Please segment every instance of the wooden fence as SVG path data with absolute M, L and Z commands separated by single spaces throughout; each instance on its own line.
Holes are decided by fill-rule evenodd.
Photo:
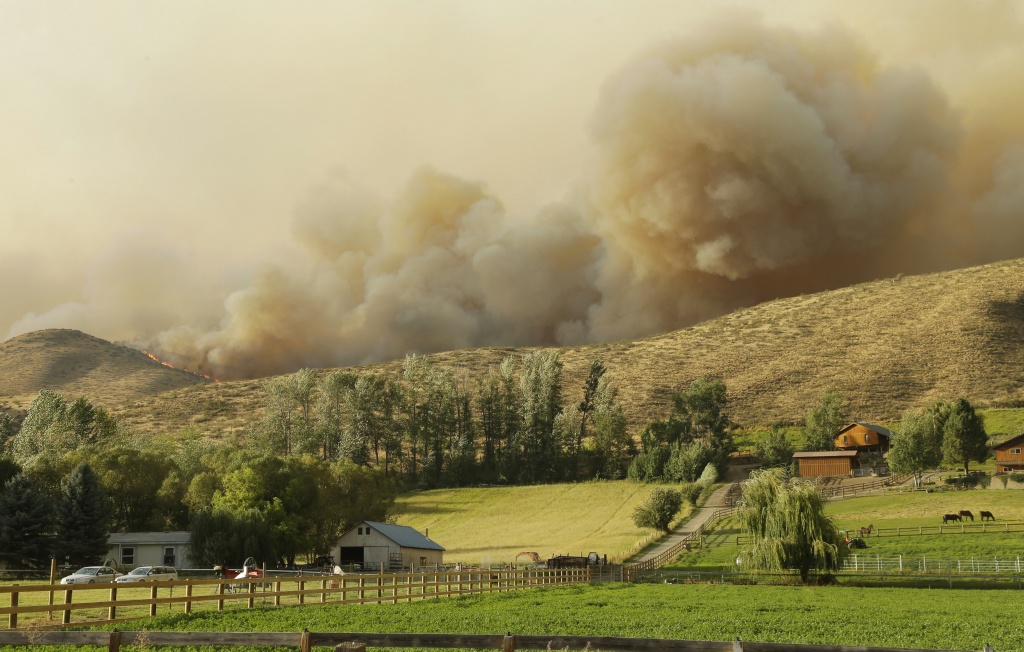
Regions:
M 45 627 L 48 621 L 56 626 L 109 624 L 157 615 L 161 604 L 169 610 L 179 607 L 187 614 L 198 608 L 223 610 L 226 603 L 241 603 L 252 609 L 257 603 L 273 605 L 315 603 L 348 604 L 387 603 L 473 594 L 509 591 L 545 586 L 581 583 L 591 581 L 590 568 L 569 569 L 436 571 L 389 574 L 374 574 L 233 579 L 184 580 L 134 584 L 30 585 L 0 586 L 0 596 L 9 595 L 9 606 L 0 608 L 0 617 L 7 615 L 7 627 L 12 630 L 20 626 Z M 29 623 L 19 622 L 19 616 L 36 616 L 36 621 Z M 74 612 L 81 612 L 82 618 L 73 621 Z M 51 596 L 63 597 L 55 604 Z
M 841 530 L 840 533 L 847 537 L 854 538 L 893 537 L 964 534 L 999 533 L 1024 533 L 1024 523 L 987 523 L 925 526 L 899 527 L 893 528 L 873 528 L 871 532 L 863 535 L 857 530 Z M 737 545 L 741 545 L 749 541 L 749 535 L 737 535 L 735 541 Z
M 141 647 L 214 645 L 219 646 L 269 646 L 298 648 L 299 652 L 310 652 L 314 646 L 336 646 L 336 650 L 357 650 L 366 647 L 488 649 L 510 652 L 517 650 L 599 650 L 606 652 L 637 652 L 655 650 L 687 652 L 945 652 L 938 650 L 924 650 L 905 648 L 819 645 L 734 641 L 727 642 L 588 636 L 560 636 L 465 634 L 404 633 L 303 632 L 299 633 L 162 631 L 88 632 L 81 631 L 13 632 L 0 631 L 0 644 L 27 646 L 36 645 L 79 645 L 106 646 L 110 652 L 119 652 L 121 645 L 132 645 Z M 986 644 L 981 652 L 996 652 Z
M 673 559 L 684 550 L 689 549 L 695 542 L 699 542 L 701 535 L 718 520 L 732 515 L 735 511 L 736 507 L 727 507 L 713 512 L 710 518 L 693 531 L 689 533 L 669 548 L 652 558 L 623 567 L 623 581 L 633 582 L 638 574 L 659 568 Z

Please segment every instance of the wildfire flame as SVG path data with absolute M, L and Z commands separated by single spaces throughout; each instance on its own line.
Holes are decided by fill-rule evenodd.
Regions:
M 178 368 L 172 364 L 159 358 L 145 349 L 140 349 L 140 352 L 152 360 L 166 367 L 177 370 Z M 216 382 L 220 382 L 219 380 L 209 375 L 187 369 L 186 367 L 179 370 Z

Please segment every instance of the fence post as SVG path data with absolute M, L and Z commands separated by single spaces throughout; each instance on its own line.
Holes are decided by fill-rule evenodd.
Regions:
M 108 652 L 119 652 L 121 644 L 122 638 L 122 633 L 116 629 L 112 631 L 111 630 L 110 634 L 108 646 Z
M 301 579 L 297 581 L 298 593 L 299 591 L 298 600 L 299 604 L 304 604 L 305 596 L 305 580 Z
M 344 643 L 338 644 L 335 648 L 335 652 L 365 652 L 366 648 L 365 644 L 354 642 Z
M 117 593 L 118 589 L 117 589 L 116 585 L 110 589 L 109 594 L 109 601 L 111 604 L 108 608 L 108 620 L 114 620 L 116 617 L 116 607 Z
M 281 602 L 282 581 L 279 578 L 274 584 L 274 589 L 275 593 L 274 600 L 274 606 L 280 606 Z
M 304 629 L 300 635 L 299 652 L 311 652 L 312 648 L 310 636 L 310 633 L 308 629 Z
M 225 590 L 225 583 L 222 579 L 222 581 L 218 583 L 218 590 L 217 611 L 224 611 L 224 600 L 223 598 Z
M 251 609 L 254 608 L 255 599 L 255 592 L 256 588 L 255 583 L 249 578 L 247 585 L 246 591 L 248 595 L 247 604 L 247 608 Z
M 157 614 L 157 603 L 155 602 L 157 598 L 158 587 L 154 584 L 150 590 L 150 597 L 153 602 L 149 606 L 149 615 L 154 618 Z
M 57 566 L 55 558 L 51 558 L 51 562 L 49 582 L 51 589 L 49 593 L 48 605 L 52 607 L 54 603 L 54 592 L 52 587 L 56 584 L 56 574 Z M 47 612 L 47 619 L 52 620 L 53 613 L 52 610 Z
M 184 603 L 184 613 L 191 613 L 191 599 L 193 592 L 193 586 L 190 581 L 187 585 L 186 583 L 185 595 L 186 599 Z
M 516 643 L 515 638 L 510 632 L 505 636 L 503 637 L 502 646 L 502 652 L 514 652 L 516 649 Z
M 66 588 L 64 601 L 65 607 L 62 617 L 62 624 L 69 624 L 71 621 L 71 608 L 70 606 L 72 602 L 72 590 Z
M 17 626 L 17 618 L 18 614 L 17 609 L 19 601 L 18 584 L 12 584 L 12 591 L 10 595 L 10 602 L 11 612 L 9 616 L 9 629 L 15 629 Z

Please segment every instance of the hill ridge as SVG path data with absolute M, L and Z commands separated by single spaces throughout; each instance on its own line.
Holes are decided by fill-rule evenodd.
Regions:
M 603 361 L 634 429 L 668 413 L 671 395 L 700 376 L 721 376 L 729 389 L 733 421 L 748 425 L 799 421 L 828 387 L 844 395 L 851 415 L 858 420 L 886 421 L 898 418 L 903 409 L 924 405 L 936 399 L 964 396 L 982 404 L 1016 404 L 1024 399 L 1024 258 L 958 270 L 878 280 L 830 291 L 778 299 L 747 308 L 687 328 L 640 339 L 560 348 L 566 404 L 577 401 L 591 360 Z M 189 426 L 211 434 L 238 432 L 260 411 L 262 379 L 187 386 L 127 401 L 114 412 L 142 431 L 175 432 Z M 437 364 L 453 367 L 470 379 L 481 378 L 504 358 L 544 347 L 488 347 L 424 355 Z M 350 369 L 397 374 L 402 359 Z

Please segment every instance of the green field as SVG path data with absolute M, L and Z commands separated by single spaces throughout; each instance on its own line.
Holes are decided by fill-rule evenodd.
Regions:
M 828 511 L 842 529 L 855 530 L 871 524 L 876 528 L 909 528 L 940 525 L 942 514 L 970 508 L 976 515 L 984 508 L 997 516 L 996 526 L 1003 522 L 1024 522 L 1024 497 L 1017 491 L 991 490 L 977 490 L 964 492 L 908 493 L 892 493 L 848 499 L 829 503 Z M 935 534 L 922 536 L 870 537 L 865 540 L 870 548 L 858 550 L 857 554 L 868 556 L 924 555 L 955 559 L 985 558 L 1014 559 L 1018 556 L 1024 558 L 1024 533 L 1006 533 Z M 737 518 L 721 521 L 705 538 L 705 547 L 683 554 L 667 568 L 682 570 L 718 571 L 732 568 L 743 546 L 736 543 L 736 537 L 743 534 Z
M 625 481 L 608 481 L 571 484 L 451 489 L 444 489 L 411 493 L 400 496 L 397 505 L 397 522 L 423 532 L 429 529 L 429 537 L 446 548 L 445 559 L 448 563 L 461 562 L 474 564 L 511 563 L 520 551 L 534 551 L 544 560 L 555 554 L 585 554 L 595 551 L 617 561 L 623 559 L 636 550 L 639 544 L 655 534 L 654 530 L 637 528 L 631 518 L 634 510 L 656 486 Z M 685 506 L 680 518 L 687 518 L 690 508 Z
M 490 633 L 593 635 L 700 640 L 741 640 L 792 643 L 978 650 L 988 643 L 1000 652 L 1024 651 L 1024 613 L 1013 607 L 1019 594 L 1006 591 L 981 591 L 828 587 L 783 587 L 708 585 L 604 585 L 537 590 L 391 605 L 289 607 L 169 616 L 133 624 L 131 629 L 226 631 L 328 631 Z

